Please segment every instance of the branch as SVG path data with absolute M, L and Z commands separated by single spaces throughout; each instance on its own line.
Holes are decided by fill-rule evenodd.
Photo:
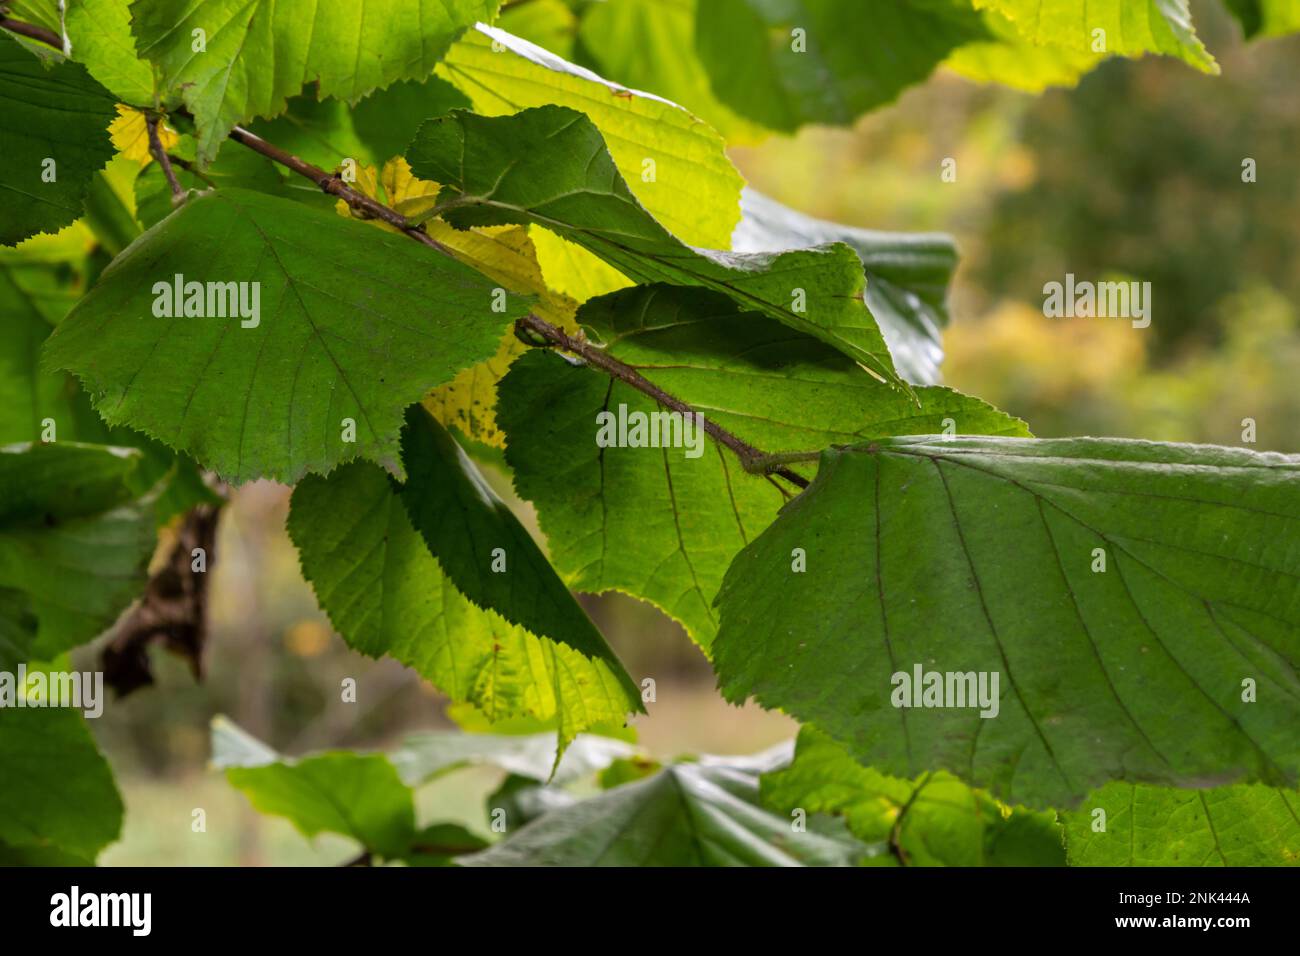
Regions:
M 0 26 L 12 32 L 44 43 L 62 52 L 63 48 L 63 42 L 61 36 L 41 26 L 18 21 L 5 16 L 0 18 Z
M 158 131 L 159 116 L 151 114 L 146 117 L 150 153 L 159 164 L 171 189 L 173 206 L 178 205 L 184 201 L 185 193 L 177 179 L 170 160 L 162 145 Z
M 230 138 L 313 182 L 323 191 L 344 200 L 350 208 L 363 218 L 378 219 L 393 226 L 414 240 L 454 258 L 452 251 L 428 235 L 421 225 L 382 203 L 348 186 L 337 173 L 330 173 L 266 141 L 237 125 L 229 134 Z M 663 406 L 683 414 L 694 414 L 692 407 L 652 384 L 632 367 L 612 357 L 602 350 L 571 336 L 537 316 L 531 314 L 516 323 L 516 328 L 530 330 L 548 342 L 581 357 L 590 365 L 644 393 Z M 708 419 L 703 419 L 706 433 L 736 454 L 747 472 L 768 477 L 776 474 L 802 489 L 808 486 L 808 480 L 785 466 L 784 461 L 807 460 L 808 454 L 798 452 L 794 457 L 769 455 L 745 442 Z M 34 37 L 61 49 L 61 39 L 48 30 L 4 18 L 0 23 L 13 31 Z M 178 187 L 164 153 L 160 161 L 175 191 Z M 150 126 L 152 152 L 156 136 L 154 127 Z
M 230 133 L 230 138 L 300 175 L 312 181 L 323 191 L 342 199 L 363 218 L 378 219 L 391 225 L 413 238 L 447 255 L 451 255 L 450 250 L 430 237 L 424 230 L 397 211 L 348 186 L 337 173 L 327 172 L 268 142 L 237 125 Z
M 536 315 L 531 314 L 516 322 L 516 327 L 532 331 L 547 341 L 582 358 L 586 363 L 646 394 L 661 405 L 684 415 L 693 414 L 694 410 L 687 404 L 667 393 L 646 379 L 634 368 L 614 358 L 603 350 L 572 336 Z M 702 418 L 704 429 L 713 439 L 724 445 L 736 454 L 747 472 L 754 474 L 777 474 L 801 488 L 809 486 L 806 479 L 706 418 Z

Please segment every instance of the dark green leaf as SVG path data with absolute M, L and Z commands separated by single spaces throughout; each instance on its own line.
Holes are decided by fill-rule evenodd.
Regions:
M 1089 795 L 1079 809 L 1065 815 L 1069 863 L 1076 866 L 1300 866 L 1300 792 L 1255 785 L 1240 785 L 1193 790 L 1180 790 L 1114 782 Z
M 12 245 L 39 232 L 53 232 L 79 218 L 93 175 L 114 155 L 107 128 L 116 116 L 114 98 L 77 63 L 63 62 L 50 65 L 32 55 L 7 34 L 0 31 L 0 102 L 3 106 L 4 122 L 0 130 L 0 152 L 4 157 L 0 188 L 5 213 L 0 228 L 0 244 Z
M 719 598 L 722 624 L 713 652 L 724 695 L 736 702 L 749 696 L 811 722 L 849 746 L 856 758 L 889 774 L 912 775 L 928 769 L 947 769 L 1007 802 L 1068 806 L 1110 779 L 1177 785 L 1237 780 L 1294 785 L 1300 765 L 1300 682 L 1295 669 L 1300 646 L 1300 458 L 1231 449 L 1107 439 L 1032 440 L 896 438 L 824 453 L 817 480 L 730 567 Z M 952 698 L 948 707 L 905 708 L 901 679 L 916 671 L 984 675 L 995 707 Z M 792 573 L 791 553 L 806 548 L 807 572 Z
M 154 496 L 140 497 L 136 473 L 142 455 L 134 450 L 60 442 L 47 445 L 11 445 L 0 448 L 0 592 L 8 592 L 0 607 L 8 640 L 0 636 L 0 663 L 14 663 L 8 658 L 47 660 L 98 635 L 112 624 L 119 614 L 144 588 L 147 566 L 155 545 Z
M 0 766 L 5 784 L 0 787 L 0 844 L 6 844 L 28 863 L 40 860 L 46 865 L 67 865 L 65 854 L 91 861 L 102 848 L 119 837 L 124 809 L 108 765 L 98 751 L 81 714 L 66 708 L 36 709 L 0 706 Z
M 772 129 L 789 132 L 806 123 L 849 124 L 865 112 L 893 101 L 904 88 L 927 78 L 955 47 L 988 36 L 979 15 L 963 0 L 856 0 L 851 5 L 835 0 L 802 0 L 797 4 L 769 2 L 765 0 L 709 0 L 698 5 L 695 35 L 696 51 L 710 74 L 715 95 L 737 113 Z
M 471 601 L 544 638 L 568 645 L 590 659 L 605 662 L 623 682 L 626 692 L 636 697 L 636 688 L 597 628 L 569 592 L 529 534 L 450 435 L 421 405 L 409 408 L 403 438 L 403 462 L 409 476 L 400 494 L 413 524 L 448 577 Z

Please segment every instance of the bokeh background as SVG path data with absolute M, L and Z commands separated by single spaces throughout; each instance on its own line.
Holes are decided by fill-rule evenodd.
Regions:
M 1032 96 L 939 74 L 849 130 L 813 129 L 732 152 L 735 163 L 758 190 L 813 216 L 876 229 L 949 232 L 957 237 L 962 259 L 950 301 L 944 381 L 1024 418 L 1038 436 L 1084 434 L 1240 444 L 1243 418 L 1257 421 L 1257 448 L 1300 453 L 1300 69 L 1300 36 L 1245 44 L 1219 4 L 1193 1 L 1198 32 L 1222 64 L 1222 76 L 1206 77 L 1171 59 L 1109 60 L 1074 88 Z M 282 820 L 260 816 L 208 765 L 208 721 L 220 712 L 283 752 L 387 746 L 413 729 L 453 727 L 439 694 L 393 661 L 376 662 L 348 650 L 318 609 L 284 529 L 289 489 L 259 482 L 238 490 L 222 521 L 212 581 L 212 617 L 203 684 L 196 684 L 183 663 L 155 651 L 156 684 L 107 709 L 92 728 L 113 764 L 128 808 L 124 838 L 100 859 L 105 864 L 281 864 L 342 862 L 356 849 L 339 837 L 306 841 Z M 689 753 L 749 753 L 794 735 L 795 723 L 778 714 L 726 705 L 717 694 L 709 666 L 678 626 L 645 604 L 612 594 L 583 600 L 635 678 L 654 677 L 658 701 L 634 724 L 640 743 L 660 758 Z M 1124 278 L 1153 283 L 1153 324 L 1139 331 L 1124 320 L 1043 318 L 1042 285 L 1071 271 L 1082 279 Z M 501 775 L 484 768 L 451 775 L 420 792 L 427 812 L 484 831 L 483 801 Z M 338 689 L 344 676 L 358 680 L 358 704 L 340 707 Z M 207 833 L 190 831 L 192 809 L 207 811 Z M 943 159 L 957 160 L 956 182 L 940 181 Z M 1255 159 L 1258 181 L 1242 183 L 1242 161 Z M 497 473 L 497 489 L 512 500 L 508 476 Z M 79 664 L 89 666 L 98 648 L 88 648 Z

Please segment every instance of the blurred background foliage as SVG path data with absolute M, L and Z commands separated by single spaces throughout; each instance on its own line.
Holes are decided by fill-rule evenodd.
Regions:
M 814 127 L 731 150 L 737 166 L 758 190 L 813 216 L 876 229 L 954 233 L 963 256 L 951 299 L 953 322 L 945 337 L 945 381 L 1024 418 L 1037 435 L 1095 434 L 1240 444 L 1243 418 L 1256 419 L 1259 449 L 1300 452 L 1300 181 L 1294 167 L 1300 148 L 1300 36 L 1243 44 L 1238 27 L 1215 2 L 1192 2 L 1198 31 L 1223 66 L 1222 76 L 1210 78 L 1168 58 L 1107 61 L 1076 87 L 1033 96 L 940 73 L 847 130 Z M 223 520 L 215 563 L 205 681 L 197 686 L 183 663 L 155 651 L 156 684 L 107 709 L 93 729 L 113 763 L 129 809 L 124 839 L 105 853 L 102 863 L 338 863 L 349 842 L 327 836 L 308 844 L 282 819 L 261 817 L 217 773 L 207 770 L 209 719 L 219 712 L 282 752 L 384 746 L 414 728 L 451 726 L 438 694 L 395 661 L 372 661 L 347 649 L 318 609 L 284 529 L 289 489 L 261 482 L 240 488 Z M 748 753 L 793 735 L 795 724 L 778 714 L 726 706 L 716 694 L 709 666 L 678 626 L 645 604 L 616 595 L 583 600 L 636 679 L 656 680 L 656 700 L 635 724 L 641 743 L 660 757 L 687 752 Z M 1095 280 L 1120 276 L 1153 283 L 1153 322 L 1143 331 L 1115 319 L 1048 319 L 1042 315 L 1043 284 L 1069 273 Z M 484 830 L 483 798 L 500 782 L 500 772 L 482 768 L 456 775 L 421 792 L 443 818 Z M 506 28 L 524 32 L 523 16 L 537 17 L 533 39 L 576 59 L 593 40 L 539 15 L 552 0 L 522 5 Z M 333 707 L 346 677 L 358 680 L 357 706 Z M 204 807 L 211 836 L 190 832 L 190 812 Z M 1257 164 L 1257 182 L 1242 183 L 1242 160 Z M 941 181 L 946 158 L 956 159 L 956 182 Z M 492 473 L 499 490 L 513 502 L 508 475 Z M 92 666 L 98 648 L 81 650 L 79 666 Z

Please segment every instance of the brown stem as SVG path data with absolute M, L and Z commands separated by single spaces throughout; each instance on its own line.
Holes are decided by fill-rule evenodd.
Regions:
M 12 32 L 48 44 L 61 52 L 63 49 L 63 41 L 59 35 L 43 27 L 15 20 L 7 17 L 0 17 L 0 26 Z
M 337 196 L 364 217 L 378 219 L 396 227 L 410 237 L 449 256 L 453 255 L 450 249 L 430 237 L 421 226 L 414 224 L 399 212 L 347 186 L 336 174 L 327 172 L 281 149 L 240 127 L 235 127 L 229 137 L 315 183 L 324 191 Z M 580 341 L 535 315 L 531 314 L 518 322 L 517 326 L 530 330 L 549 342 L 582 357 L 589 364 L 643 392 L 664 406 L 683 414 L 693 413 L 690 406 L 665 392 L 639 374 L 636 370 L 599 349 Z M 708 420 L 704 419 L 705 432 L 735 453 L 747 471 L 755 474 L 778 475 L 800 488 L 808 487 L 807 479 L 777 462 L 771 462 L 767 455 Z
M 350 187 L 335 173 L 327 172 L 268 142 L 237 125 L 229 135 L 234 140 L 313 182 L 325 192 L 341 198 L 362 217 L 378 219 L 391 225 L 413 238 L 448 255 L 450 251 L 427 234 L 424 229 L 412 223 L 401 213 Z
M 517 321 L 516 326 L 529 330 L 565 350 L 579 356 L 590 365 L 642 392 L 663 406 L 685 415 L 691 414 L 695 411 L 687 404 L 664 391 L 646 379 L 634 368 L 614 358 L 603 350 L 572 336 L 536 315 L 531 314 Z M 769 456 L 707 419 L 702 418 L 704 429 L 713 439 L 733 451 L 740 459 L 747 472 L 758 474 L 776 474 L 802 488 L 807 487 L 808 481 L 802 476 L 780 465 L 770 467 L 766 464 Z
M 395 227 L 411 238 L 452 257 L 452 251 L 428 235 L 424 229 L 397 211 L 347 185 L 338 174 L 327 172 L 266 141 L 237 125 L 228 135 L 234 140 L 313 182 L 325 192 L 341 198 L 362 217 L 378 219 Z M 586 342 L 575 338 L 535 315 L 530 314 L 516 323 L 516 327 L 529 330 L 551 343 L 582 358 L 590 365 L 642 392 L 664 406 L 683 414 L 694 413 L 690 406 L 660 389 L 631 367 Z M 767 455 L 709 420 L 703 419 L 706 433 L 737 455 L 746 471 L 757 475 L 782 477 L 801 489 L 808 487 L 808 480 L 783 465 L 777 456 Z M 61 39 L 48 30 L 4 18 L 1 22 L 6 28 L 41 40 L 61 49 Z M 178 187 L 167 163 L 164 167 L 175 192 Z M 151 125 L 151 152 L 157 134 Z
M 160 165 L 171 189 L 173 206 L 181 204 L 185 198 L 185 192 L 177 179 L 169 157 L 162 145 L 158 131 L 159 117 L 150 113 L 146 118 L 150 152 L 153 157 Z

